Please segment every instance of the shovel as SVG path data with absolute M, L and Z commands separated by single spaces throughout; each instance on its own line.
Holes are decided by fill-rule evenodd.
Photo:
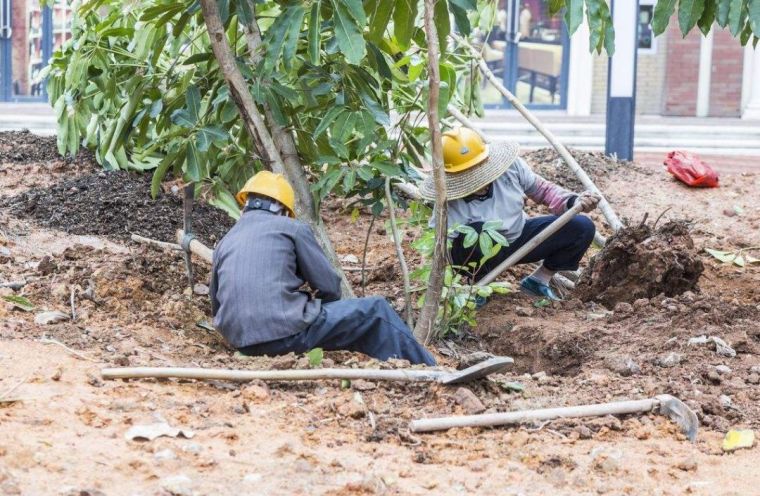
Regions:
M 494 357 L 463 370 L 454 372 L 430 369 L 337 369 L 333 368 L 317 369 L 271 370 L 242 370 L 220 369 L 144 367 L 126 368 L 110 368 L 102 369 L 101 374 L 104 379 L 151 378 L 174 378 L 212 380 L 224 380 L 242 382 L 257 380 L 270 381 L 290 381 L 340 379 L 355 380 L 359 379 L 407 382 L 432 382 L 446 384 L 455 384 L 473 381 L 504 370 L 514 362 L 510 357 Z
M 532 421 L 539 421 L 560 418 L 587 417 L 651 412 L 655 411 L 667 416 L 678 425 L 691 442 L 695 442 L 699 423 L 695 413 L 680 400 L 670 395 L 665 394 L 649 399 L 555 408 L 529 410 L 500 413 L 412 420 L 410 426 L 411 432 L 427 432 L 447 429 L 457 427 L 477 427 L 515 424 Z

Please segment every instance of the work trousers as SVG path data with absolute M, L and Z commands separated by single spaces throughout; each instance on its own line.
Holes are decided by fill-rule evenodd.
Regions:
M 410 330 L 383 297 L 368 297 L 323 303 L 319 316 L 306 330 L 285 338 L 253 345 L 239 349 L 241 353 L 248 355 L 280 355 L 292 352 L 299 354 L 313 349 L 357 351 L 381 360 L 393 358 L 405 359 L 414 364 L 436 365 L 435 359 L 414 337 Z
M 588 217 L 581 215 L 576 215 L 573 219 L 526 255 L 519 263 L 529 263 L 543 261 L 543 266 L 547 269 L 553 271 L 570 271 L 578 269 L 580 261 L 592 242 L 595 234 L 595 227 L 593 223 Z M 483 277 L 552 223 L 558 216 L 550 215 L 527 219 L 521 235 L 506 247 L 502 247 L 498 254 L 484 263 L 482 267 L 460 269 L 469 275 L 472 280 L 477 281 Z M 452 262 L 455 266 L 467 267 L 472 261 L 479 265 L 482 255 L 478 243 L 468 248 L 463 247 L 464 235 L 460 234 L 453 242 L 450 253 Z M 483 225 L 482 221 L 470 225 L 480 234 Z

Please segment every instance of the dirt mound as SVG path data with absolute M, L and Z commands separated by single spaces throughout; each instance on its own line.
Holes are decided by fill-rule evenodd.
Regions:
M 572 191 L 582 191 L 586 189 L 566 164 L 561 159 L 555 150 L 551 148 L 544 148 L 523 154 L 523 158 L 530 164 L 534 171 L 546 179 Z M 603 184 L 610 174 L 623 167 L 630 168 L 649 173 L 631 162 L 623 161 L 617 161 L 599 152 L 586 152 L 573 149 L 569 149 L 571 154 L 596 184 Z
M 631 302 L 643 298 L 651 298 L 657 295 L 674 296 L 696 288 L 704 267 L 698 255 L 686 224 L 678 221 L 671 221 L 658 228 L 642 223 L 637 226 L 623 229 L 609 239 L 602 251 L 591 259 L 589 266 L 583 273 L 576 287 L 576 295 L 584 301 L 598 301 L 611 308 L 618 302 Z
M 87 235 L 101 235 L 118 240 L 126 240 L 134 233 L 160 240 L 174 241 L 176 230 L 182 226 L 182 202 L 180 198 L 170 195 L 162 194 L 154 200 L 150 196 L 150 174 L 136 175 L 121 171 L 111 172 L 101 172 L 58 183 L 48 188 L 34 189 L 5 201 L 3 206 L 10 206 L 13 213 L 22 217 L 33 218 L 43 226 L 56 228 L 72 234 Z M 208 245 L 214 245 L 232 226 L 235 221 L 222 211 L 206 204 L 196 204 L 193 217 L 193 226 L 197 236 Z
M 87 150 L 81 150 L 76 157 L 63 157 L 59 155 L 55 136 L 42 136 L 36 135 L 27 130 L 15 131 L 0 132 L 0 163 L 13 163 L 28 164 L 61 160 L 67 162 L 91 162 L 95 165 L 93 154 Z

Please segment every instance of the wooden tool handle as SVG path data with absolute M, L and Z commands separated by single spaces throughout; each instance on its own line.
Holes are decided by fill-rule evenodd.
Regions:
M 213 251 L 198 240 L 194 239 L 190 242 L 189 247 L 191 252 L 210 264 L 212 263 Z M 185 235 L 185 231 L 180 229 L 181 230 L 177 230 L 177 244 L 182 245 L 182 242 Z
M 476 427 L 506 425 L 534 421 L 548 420 L 558 418 L 585 417 L 626 414 L 652 411 L 659 406 L 659 401 L 654 399 L 628 401 L 567 407 L 531 410 L 478 415 L 447 417 L 413 420 L 410 424 L 411 432 L 426 432 L 449 429 L 456 427 Z

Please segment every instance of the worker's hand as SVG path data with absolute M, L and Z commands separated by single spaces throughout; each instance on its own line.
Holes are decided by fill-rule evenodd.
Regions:
M 582 212 L 589 212 L 595 209 L 598 205 L 601 199 L 600 195 L 596 193 L 588 191 L 585 191 L 579 195 L 576 201 L 582 205 Z

